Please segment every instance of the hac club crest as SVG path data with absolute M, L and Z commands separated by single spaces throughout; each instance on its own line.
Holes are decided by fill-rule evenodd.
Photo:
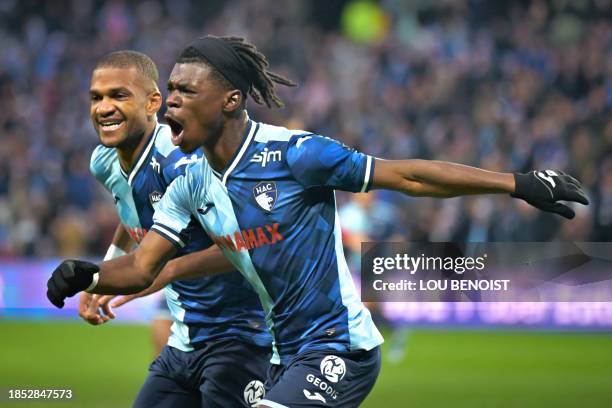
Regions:
M 260 208 L 267 212 L 271 212 L 276 203 L 278 195 L 276 185 L 274 181 L 265 181 L 257 184 L 253 189 L 253 194 L 256 201 Z
M 157 191 L 154 191 L 149 194 L 150 204 L 155 208 L 156 206 L 161 200 L 163 196 L 163 194 Z

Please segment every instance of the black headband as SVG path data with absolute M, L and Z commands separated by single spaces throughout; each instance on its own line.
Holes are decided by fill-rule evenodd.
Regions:
M 187 46 L 187 49 L 191 47 L 195 49 L 217 70 L 234 86 L 243 93 L 246 98 L 252 84 L 252 77 L 250 68 L 242 59 L 233 47 L 222 39 L 214 36 L 207 36 L 196 39 Z

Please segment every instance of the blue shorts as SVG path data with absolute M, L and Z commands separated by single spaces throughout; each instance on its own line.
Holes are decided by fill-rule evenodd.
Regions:
M 380 371 L 381 361 L 380 349 L 377 347 L 369 351 L 362 350 L 343 352 L 331 350 L 315 350 L 302 353 L 291 359 L 287 365 L 271 365 L 268 371 L 268 378 L 266 382 L 266 394 L 259 404 L 273 408 L 326 407 L 357 407 L 362 403 L 373 387 Z
M 203 347 L 190 352 L 185 352 L 169 346 L 165 347 L 158 358 L 150 365 L 149 373 L 134 403 L 133 408 L 169 408 L 173 407 L 190 408 L 229 407 L 254 407 L 265 392 L 264 384 L 266 372 L 269 366 L 270 348 L 258 346 L 232 339 L 208 343 Z

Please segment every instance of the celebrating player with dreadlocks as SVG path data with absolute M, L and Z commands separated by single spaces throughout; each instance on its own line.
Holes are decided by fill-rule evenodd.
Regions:
M 272 362 L 261 407 L 354 407 L 361 403 L 373 387 L 379 372 L 381 336 L 355 290 L 343 255 L 340 227 L 336 211 L 334 189 L 356 192 L 378 188 L 395 190 L 413 196 L 449 197 L 472 194 L 510 194 L 539 208 L 571 218 L 574 212 L 559 200 L 589 203 L 577 180 L 559 171 L 537 171 L 526 174 L 498 173 L 447 162 L 416 160 L 386 161 L 353 150 L 332 139 L 309 132 L 292 130 L 254 121 L 246 113 L 246 95 L 269 107 L 282 106 L 275 89 L 276 84 L 293 85 L 292 81 L 267 71 L 267 59 L 252 45 L 239 37 L 222 38 L 209 36 L 194 40 L 180 54 L 169 79 L 166 118 L 172 132 L 172 142 L 186 152 L 202 147 L 206 158 L 190 166 L 168 189 L 155 213 L 152 230 L 134 253 L 99 265 L 81 261 L 65 261 L 55 270 L 49 282 L 49 300 L 60 306 L 65 298 L 85 289 L 95 293 L 126 293 L 144 289 L 154 280 L 165 263 L 188 239 L 185 230 L 191 219 L 196 218 L 255 289 L 261 301 L 274 342 Z M 194 269 L 192 276 L 205 272 L 205 264 Z M 223 184 L 223 194 L 214 186 Z

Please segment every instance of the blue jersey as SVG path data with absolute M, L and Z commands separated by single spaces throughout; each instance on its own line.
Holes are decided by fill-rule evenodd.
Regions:
M 335 202 L 334 188 L 353 192 L 367 191 L 372 181 L 374 159 L 350 149 L 334 140 L 302 131 L 293 131 L 249 120 L 243 143 L 222 174 L 215 174 L 227 188 L 230 202 L 225 204 L 225 219 L 230 220 L 233 212 L 237 220 L 226 223 L 225 233 L 210 236 L 227 253 L 248 253 L 250 259 L 242 263 L 239 269 L 253 285 L 261 300 L 273 335 L 273 363 L 285 363 L 294 355 L 307 350 L 333 349 L 343 351 L 363 349 L 368 351 L 382 343 L 382 337 L 374 325 L 369 312 L 360 301 L 348 269 L 343 252 L 340 228 Z M 175 180 L 153 218 L 172 230 L 172 235 L 179 236 L 188 227 L 189 219 L 205 206 L 207 198 L 201 195 L 210 179 L 209 168 L 190 164 L 186 176 Z M 198 218 L 204 225 L 215 221 L 200 214 Z
M 238 271 L 213 277 L 173 282 L 164 289 L 174 322 L 168 344 L 183 351 L 191 351 L 199 343 L 217 339 L 235 338 L 261 346 L 270 346 L 271 340 L 264 322 L 264 314 L 258 297 Z M 121 222 L 135 242 L 140 242 L 153 224 L 154 211 L 173 180 L 183 175 L 188 164 L 202 161 L 200 152 L 189 155 L 185 155 L 171 143 L 169 126 L 158 124 L 129 174 L 125 173 L 121 167 L 115 149 L 98 146 L 92 156 L 90 166 L 91 172 L 113 196 Z M 204 249 L 212 245 L 212 241 L 195 220 L 190 220 L 183 233 L 188 239 L 186 244 L 179 248 L 177 256 Z M 212 191 L 216 187 L 223 192 L 223 186 L 218 182 L 210 185 Z

